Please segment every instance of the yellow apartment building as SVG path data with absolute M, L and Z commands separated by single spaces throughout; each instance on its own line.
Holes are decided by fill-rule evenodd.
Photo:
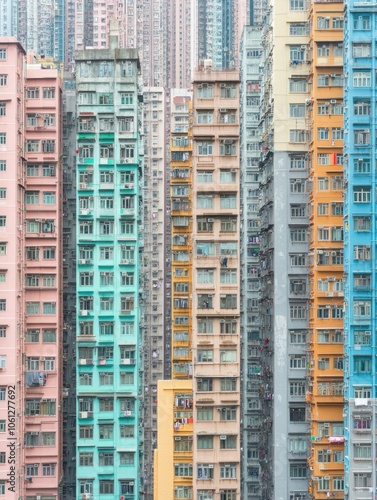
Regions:
M 343 404 L 343 245 L 343 13 L 343 1 L 338 0 L 326 1 L 314 0 L 309 11 L 309 24 L 310 28 L 309 51 L 311 58 L 311 69 L 309 77 L 310 97 L 307 101 L 307 113 L 310 130 L 309 155 L 310 184 L 309 199 L 310 233 L 309 249 L 310 275 L 310 315 L 309 324 L 310 338 L 309 349 L 307 407 L 311 438 L 309 459 L 310 477 L 309 492 L 312 498 L 318 500 L 330 497 L 344 499 Z

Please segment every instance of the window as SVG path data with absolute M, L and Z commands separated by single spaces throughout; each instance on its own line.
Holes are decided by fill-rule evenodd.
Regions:
M 353 76 L 353 86 L 356 87 L 370 87 L 371 85 L 371 75 L 370 71 L 354 71 Z
M 306 478 L 307 476 L 307 467 L 305 463 L 297 463 L 295 464 L 291 463 L 290 466 L 290 479 Z
M 356 16 L 356 14 L 353 19 L 354 19 L 354 29 L 357 30 L 370 30 L 371 28 L 371 19 L 369 15 L 360 15 Z
M 199 407 L 197 411 L 197 420 L 200 421 L 212 421 L 213 419 L 213 407 Z
M 341 128 L 332 128 L 332 140 L 343 140 L 343 129 Z
M 225 490 L 220 490 L 220 500 L 236 500 L 237 496 L 237 490 L 233 489 L 227 489 Z M 293 1 L 295 0 L 291 0 L 291 2 Z
M 220 195 L 220 208 L 223 209 L 233 209 L 237 208 L 237 202 L 236 195 Z
M 289 408 L 290 422 L 305 422 L 306 418 L 306 407 L 298 407 L 292 406 Z
M 204 156 L 213 154 L 213 142 L 210 142 L 206 141 L 204 142 L 197 142 L 197 151 L 198 155 L 202 155 Z
M 197 388 L 198 392 L 212 392 L 213 390 L 213 379 L 211 378 L 198 378 L 197 381 Z
M 104 386 L 105 385 L 112 385 L 113 383 L 113 373 L 111 372 L 101 372 L 99 375 L 99 377 L 100 385 Z
M 114 481 L 112 480 L 100 480 L 99 483 L 99 490 L 100 494 L 108 495 L 110 494 L 114 494 Z
M 56 314 L 56 303 L 54 302 L 44 302 L 43 305 L 43 314 L 48 314 L 48 315 L 52 314 Z
M 236 155 L 237 150 L 235 141 L 231 139 L 220 140 L 220 151 L 219 151 L 221 156 L 225 155 L 229 155 L 233 156 Z
M 371 55 L 371 43 L 355 42 L 352 45 L 352 54 L 354 58 L 365 57 L 370 57 Z
M 133 452 L 120 452 L 119 455 L 119 461 L 121 466 L 135 465 L 134 464 L 134 459 L 135 453 Z
M 220 183 L 232 183 L 236 182 L 236 180 L 237 176 L 235 171 L 229 170 L 220 170 Z
M 174 476 L 177 477 L 192 477 L 192 472 L 193 472 L 191 463 L 180 463 L 174 465 Z
M 198 363 L 213 362 L 213 350 L 205 349 L 206 350 L 200 349 L 198 349 L 197 352 L 197 361 Z
M 290 358 L 290 368 L 293 369 L 301 369 L 306 368 L 307 360 L 305 356 L 297 355 L 291 355 Z
M 306 130 L 302 129 L 293 129 L 295 130 L 290 130 L 290 137 L 289 141 L 291 142 L 298 143 L 305 143 L 306 141 L 307 133 L 306 135 Z
M 223 98 L 235 98 L 236 96 L 236 86 L 231 84 L 221 84 L 220 87 L 220 97 Z
M 4 74 L 0 74 L 0 86 L 7 86 L 7 76 L 9 75 Z
M 290 4 L 290 10 L 302 11 L 305 10 L 306 6 L 305 0 L 290 0 L 289 6 Z M 222 498 L 221 500 L 223 500 Z
M 225 436 L 220 436 L 220 449 L 236 449 L 237 447 L 237 436 L 229 435 L 223 435 Z
M 359 473 L 354 473 L 354 487 L 357 488 L 370 488 L 372 485 L 372 480 L 371 473 L 366 473 L 361 472 Z
M 220 390 L 223 392 L 235 392 L 237 389 L 237 383 L 236 379 L 228 377 L 224 378 L 220 378 Z
M 355 231 L 361 232 L 365 232 L 370 231 L 370 217 L 357 216 L 353 218 L 353 226 Z
M 308 25 L 305 23 L 290 23 L 290 35 L 293 36 L 303 36 L 307 34 L 308 34 Z
M 318 29 L 329 29 L 330 27 L 330 19 L 329 17 L 325 18 L 327 17 L 318 16 L 317 21 L 317 25 Z
M 371 189 L 372 188 L 359 186 L 354 188 L 353 195 L 353 201 L 356 203 L 370 203 L 371 201 Z
M 197 182 L 200 183 L 212 183 L 213 181 L 213 173 L 210 171 L 198 171 L 197 174 Z M 174 193 L 174 186 L 173 188 L 173 195 Z
M 213 208 L 213 195 L 199 195 L 198 193 L 197 198 L 197 208 L 209 209 Z
M 7 134 L 4 132 L 0 132 L 0 145 L 6 145 L 7 141 Z
M 0 172 L 5 172 L 6 170 L 6 160 L 0 160 Z
M 114 464 L 114 453 L 112 452 L 99 452 L 99 465 L 102 466 L 113 466 Z
M 55 472 L 56 464 L 52 463 L 48 463 L 46 464 L 42 464 L 42 475 L 45 476 L 55 476 Z
M 354 345 L 363 345 L 367 346 L 371 345 L 371 332 L 369 331 L 359 330 L 355 330 L 354 333 Z
M 329 128 L 318 127 L 318 140 L 328 140 L 329 138 Z
M 371 386 L 354 386 L 354 397 L 357 398 L 371 398 L 372 390 Z
M 322 44 L 317 46 L 317 51 L 318 57 L 328 57 L 330 54 L 330 44 L 328 43 L 322 43 Z
M 220 413 L 220 421 L 231 421 L 236 420 L 237 416 L 237 412 L 235 407 L 222 407 Z
M 293 382 L 289 382 L 289 395 L 293 397 L 304 396 L 305 396 L 306 391 L 305 382 L 297 381 Z
M 355 356 L 354 359 L 354 369 L 355 373 L 361 373 L 368 374 L 372 372 L 372 361 L 370 357 Z
M 289 91 L 292 93 L 306 93 L 307 91 L 307 83 L 306 79 L 297 79 L 291 78 L 289 81 Z
M 211 111 L 198 111 L 197 114 L 197 123 L 200 124 L 212 124 L 213 122 L 213 112 Z
M 198 435 L 197 440 L 197 448 L 200 449 L 213 449 L 213 436 L 211 435 Z
M 234 463 L 220 463 L 220 478 L 233 479 L 237 478 L 237 465 Z

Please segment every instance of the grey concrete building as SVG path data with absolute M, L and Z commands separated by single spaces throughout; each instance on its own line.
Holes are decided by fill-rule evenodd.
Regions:
M 242 369 L 243 373 L 242 396 L 243 448 L 242 457 L 242 487 L 244 499 L 261 499 L 260 476 L 254 473 L 259 469 L 261 457 L 259 443 L 263 433 L 263 407 L 265 403 L 261 398 L 258 388 L 264 375 L 261 370 L 261 358 L 265 352 L 261 349 L 259 312 L 260 300 L 260 271 L 259 248 L 260 242 L 259 189 L 260 131 L 259 127 L 260 115 L 260 79 L 261 41 L 262 33 L 260 27 L 246 26 L 241 41 L 240 65 L 241 85 L 240 95 L 241 167 L 240 172 L 241 192 L 241 335 L 243 340 L 242 349 Z

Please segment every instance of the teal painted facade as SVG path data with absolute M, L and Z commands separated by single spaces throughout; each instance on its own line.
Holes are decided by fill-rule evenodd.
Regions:
M 141 317 L 140 268 L 142 256 L 142 180 L 143 162 L 141 97 L 138 90 L 139 66 L 137 51 L 133 49 L 118 49 L 116 37 L 110 37 L 110 49 L 89 49 L 76 52 L 77 104 L 77 219 L 77 332 L 76 336 L 77 440 L 77 499 L 98 500 L 120 499 L 137 500 L 142 489 L 142 391 L 140 385 L 142 369 L 140 362 L 141 330 Z

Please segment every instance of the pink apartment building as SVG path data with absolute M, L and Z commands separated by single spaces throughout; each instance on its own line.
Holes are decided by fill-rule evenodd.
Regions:
M 61 435 L 62 375 L 61 371 L 62 289 L 61 225 L 62 221 L 61 122 L 61 83 L 56 69 L 42 69 L 38 64 L 26 64 L 24 51 L 14 38 L 0 38 L 0 357 L 0 497 L 34 500 L 55 500 L 59 498 L 59 483 L 62 478 Z

